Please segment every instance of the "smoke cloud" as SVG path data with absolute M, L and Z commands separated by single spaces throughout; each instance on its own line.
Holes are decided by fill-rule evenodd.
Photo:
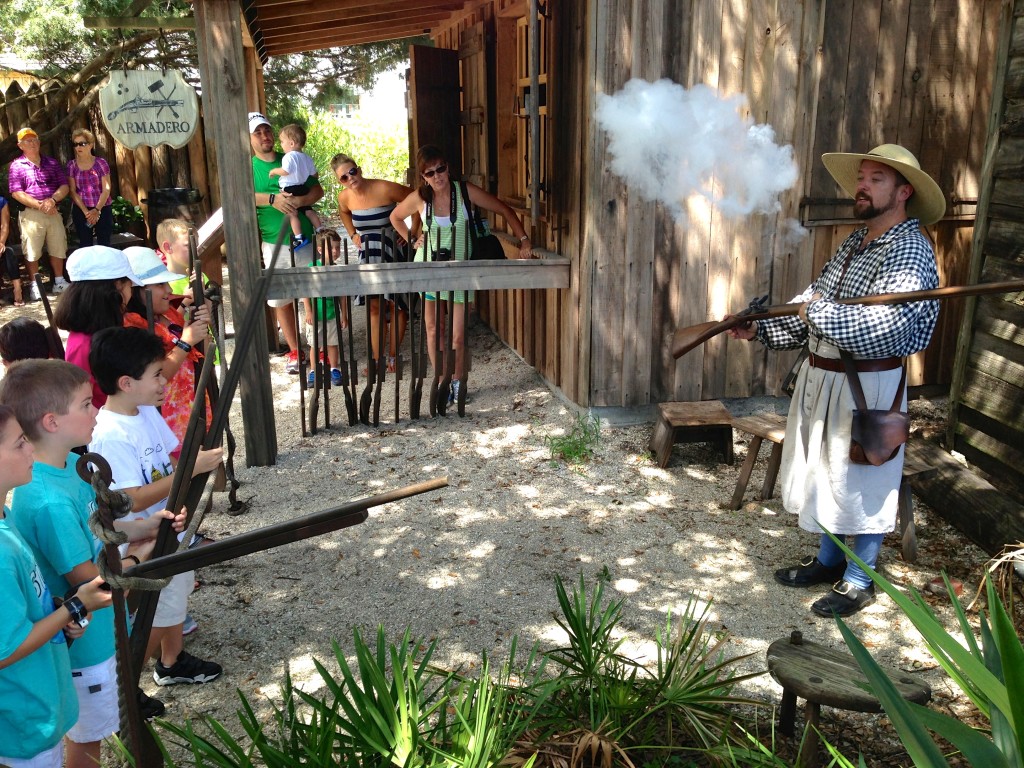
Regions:
M 688 89 L 665 78 L 653 83 L 633 78 L 615 95 L 599 95 L 595 117 L 610 137 L 611 168 L 645 199 L 660 201 L 678 219 L 685 218 L 684 203 L 698 195 L 727 217 L 740 217 L 755 213 L 771 213 L 779 210 L 778 194 L 796 184 L 798 173 L 791 146 L 777 146 L 773 129 L 768 125 L 756 125 L 739 114 L 745 102 L 743 96 L 721 97 L 704 84 Z

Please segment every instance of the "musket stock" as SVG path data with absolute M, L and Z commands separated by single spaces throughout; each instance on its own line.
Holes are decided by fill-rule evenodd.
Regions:
M 922 301 L 1024 291 L 1024 280 L 1012 280 L 963 286 L 951 286 L 927 290 L 852 297 L 836 300 L 837 304 L 876 305 L 901 304 Z M 797 315 L 801 302 L 769 306 L 762 311 L 732 316 L 720 321 L 712 321 L 676 329 L 672 342 L 672 356 L 677 359 L 708 340 L 734 327 L 761 319 Z

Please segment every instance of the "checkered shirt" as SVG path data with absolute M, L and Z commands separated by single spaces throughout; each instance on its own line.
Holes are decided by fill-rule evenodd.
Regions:
M 67 168 L 67 176 L 75 180 L 75 190 L 87 207 L 91 208 L 96 206 L 102 193 L 102 177 L 110 175 L 110 167 L 103 158 L 96 157 L 92 168 L 88 170 L 83 170 L 79 168 L 76 160 L 69 161 Z M 107 205 L 112 204 L 108 198 Z
M 928 345 L 938 317 L 939 303 L 935 300 L 895 305 L 845 305 L 836 303 L 835 299 L 869 295 L 935 289 L 939 284 L 934 252 L 917 219 L 910 219 L 895 226 L 862 248 L 861 243 L 867 231 L 865 227 L 856 231 L 846 239 L 815 281 L 789 303 L 808 302 L 816 292 L 824 297 L 809 304 L 806 312 L 808 323 L 795 316 L 758 320 L 756 337 L 769 348 L 784 349 L 802 347 L 810 333 L 860 358 L 902 357 L 920 351 Z M 843 268 L 848 257 L 852 259 L 844 277 Z
M 55 194 L 61 186 L 68 184 L 65 172 L 59 161 L 51 157 L 41 156 L 38 166 L 24 156 L 12 160 L 9 169 L 9 188 L 11 192 L 25 192 L 38 201 L 43 201 Z

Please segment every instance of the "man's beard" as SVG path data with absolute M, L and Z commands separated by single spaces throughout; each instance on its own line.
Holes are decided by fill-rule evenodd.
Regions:
M 858 219 L 867 221 L 878 217 L 891 210 L 895 204 L 895 195 L 893 195 L 885 206 L 880 208 L 874 206 L 873 202 L 869 198 L 865 197 L 855 198 L 854 216 Z M 860 203 L 867 203 L 866 207 L 862 208 L 858 207 Z

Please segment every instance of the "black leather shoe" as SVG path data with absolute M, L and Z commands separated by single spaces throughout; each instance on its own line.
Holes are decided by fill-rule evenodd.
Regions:
M 801 561 L 799 565 L 777 570 L 774 575 L 775 580 L 780 584 L 790 587 L 806 587 L 821 584 L 833 584 L 842 579 L 846 569 L 846 564 L 845 560 L 832 567 L 826 566 L 819 562 L 815 555 Z
M 818 615 L 829 618 L 833 616 L 846 617 L 854 614 L 875 602 L 875 593 L 873 584 L 863 590 L 843 580 L 833 586 L 831 591 L 812 605 L 812 611 Z

